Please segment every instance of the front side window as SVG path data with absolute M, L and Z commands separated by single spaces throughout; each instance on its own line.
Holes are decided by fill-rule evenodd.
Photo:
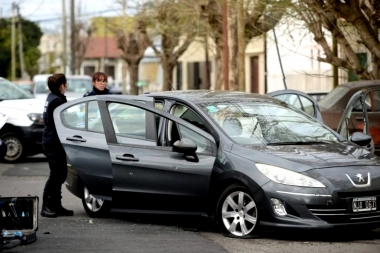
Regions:
M 139 139 L 146 139 L 146 111 L 143 109 L 129 105 L 116 103 L 109 103 L 108 108 L 115 133 L 117 136 L 134 138 Z
M 197 146 L 196 154 L 197 153 L 202 153 L 211 154 L 212 152 L 212 146 L 211 141 L 201 135 L 190 129 L 180 124 L 178 124 L 170 120 L 168 122 L 168 134 L 169 146 L 173 146 L 175 142 L 184 138 L 187 138 L 192 140 Z
M 203 119 L 201 117 L 188 107 L 184 105 L 180 104 L 177 104 L 172 107 L 171 113 L 176 116 L 196 126 L 206 132 L 210 133 L 210 130 L 209 130 L 207 125 Z
M 314 105 L 312 101 L 305 97 L 301 96 L 300 95 L 300 99 L 303 106 L 303 110 L 309 115 L 314 117 L 315 115 Z
M 278 143 L 296 143 L 319 142 L 339 142 L 338 138 L 328 129 L 321 124 L 316 120 L 305 115 L 289 107 L 283 105 L 266 102 L 242 102 L 220 102 L 201 104 L 201 106 L 228 136 L 234 141 L 241 144 L 252 145 L 263 145 Z
M 311 116 L 315 117 L 314 112 L 314 106 L 312 101 L 311 101 L 307 98 L 306 97 L 295 94 L 282 94 L 275 97 L 276 98 L 296 108 L 305 112 Z

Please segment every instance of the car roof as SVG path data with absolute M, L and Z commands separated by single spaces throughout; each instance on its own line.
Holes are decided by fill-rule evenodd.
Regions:
M 359 89 L 357 90 L 364 88 L 376 86 L 380 86 L 380 80 L 363 80 L 359 81 L 356 81 L 345 83 L 338 85 L 338 87 L 341 86 L 345 86 L 351 89 Z
M 66 75 L 67 80 L 68 79 L 73 78 L 75 78 L 82 79 L 80 78 L 85 79 L 90 79 L 91 81 L 91 77 L 87 75 Z
M 211 102 L 239 101 L 243 100 L 256 101 L 273 101 L 282 103 L 281 101 L 272 98 L 268 96 L 252 93 L 236 91 L 229 91 L 219 90 L 215 91 L 209 90 L 180 90 L 176 91 L 166 91 L 149 93 L 143 95 L 155 97 L 170 98 L 175 98 L 184 99 L 192 102 L 196 104 L 202 103 L 206 101 Z

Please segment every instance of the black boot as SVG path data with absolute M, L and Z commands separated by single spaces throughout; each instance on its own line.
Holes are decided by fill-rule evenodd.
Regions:
M 50 197 L 51 196 L 44 197 L 46 196 L 44 196 L 42 208 L 41 213 L 42 216 L 50 218 L 55 218 L 58 216 L 57 211 L 56 205 L 54 203 Z
M 45 217 L 52 218 L 56 218 L 58 215 L 56 209 L 51 206 L 45 204 L 45 205 L 42 206 L 41 215 Z
M 69 210 L 65 209 L 61 204 L 59 207 L 58 205 L 57 211 L 57 215 L 60 216 L 72 216 L 74 215 L 74 211 L 73 210 Z

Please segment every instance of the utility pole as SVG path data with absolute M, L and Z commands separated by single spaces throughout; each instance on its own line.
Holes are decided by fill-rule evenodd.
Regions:
M 104 70 L 103 70 L 107 75 L 108 69 L 107 70 L 108 61 L 108 40 L 107 35 L 108 37 L 107 30 L 108 22 L 106 21 L 108 21 L 107 17 L 104 17 L 104 48 L 105 46 L 104 51 L 105 51 L 104 60 Z
M 16 4 L 14 3 L 12 3 L 12 16 L 11 35 L 11 80 L 14 81 L 15 81 L 16 77 L 16 37 L 15 25 L 16 21 L 15 12 Z
M 17 12 L 18 30 L 19 34 L 18 38 L 19 48 L 20 68 L 21 72 L 21 79 L 23 80 L 26 78 L 25 75 L 24 55 L 23 54 L 23 45 L 22 28 L 22 21 L 20 16 L 19 7 L 17 4 L 16 8 Z
M 67 58 L 67 26 L 66 13 L 65 0 L 62 0 L 62 29 L 63 41 L 62 46 L 63 48 L 62 59 L 63 73 L 66 74 Z
M 338 68 L 337 66 L 333 65 L 333 88 L 337 87 L 339 85 Z M 336 58 L 338 55 L 338 45 L 337 40 L 335 36 L 333 36 L 332 41 L 333 54 Z M 338 24 L 336 19 L 335 24 L 336 27 Z
M 126 66 L 125 70 L 123 67 L 122 76 L 122 94 L 127 94 L 127 83 L 128 76 L 127 78 L 128 68 L 129 67 L 126 63 L 126 65 L 123 64 L 123 66 Z M 122 2 L 122 12 L 123 18 L 122 16 L 123 28 L 124 28 L 123 30 L 124 36 L 126 33 L 125 29 L 126 25 L 126 18 L 127 2 L 128 1 L 124 0 Z M 137 85 L 135 84 L 131 84 L 131 83 L 128 85 Z M 131 87 L 129 87 L 129 90 L 131 90 Z M 125 62 L 124 60 L 123 62 Z
M 75 0 L 71 0 L 70 11 L 71 38 L 71 47 L 70 45 L 71 51 L 71 64 L 70 62 L 71 73 L 72 75 L 75 74 L 75 57 L 76 51 L 75 47 L 76 41 L 75 17 L 74 19 L 75 11 L 74 13 L 75 5 Z

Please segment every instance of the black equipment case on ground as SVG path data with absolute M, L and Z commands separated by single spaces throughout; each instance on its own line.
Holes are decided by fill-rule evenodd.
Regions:
M 39 200 L 37 196 L 29 196 L 25 197 L 0 197 L 0 228 L 3 235 L 4 239 L 20 239 L 22 244 L 27 244 L 32 242 L 37 239 L 36 233 L 38 229 L 38 202 Z

